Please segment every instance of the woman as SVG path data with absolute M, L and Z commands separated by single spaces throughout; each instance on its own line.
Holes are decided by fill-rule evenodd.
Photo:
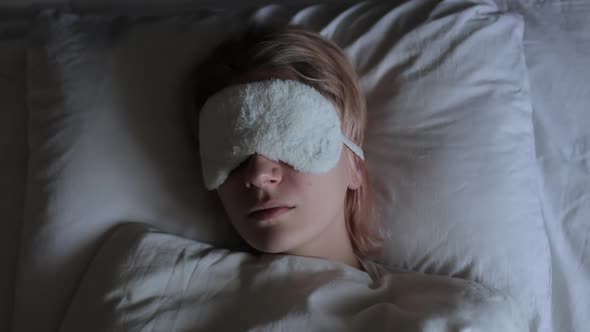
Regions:
M 470 281 L 439 276 L 431 276 L 384 267 L 373 260 L 380 254 L 382 239 L 368 175 L 362 150 L 367 122 L 366 103 L 355 70 L 342 50 L 333 42 L 314 32 L 298 27 L 291 26 L 264 32 L 250 32 L 245 38 L 222 45 L 202 67 L 198 79 L 208 84 L 197 88 L 201 94 L 196 115 L 204 178 L 208 188 L 216 191 L 230 221 L 240 236 L 259 253 L 316 257 L 343 263 L 370 275 L 371 279 L 378 283 L 386 278 L 394 278 L 414 291 L 403 291 L 404 297 L 413 297 L 410 316 L 431 317 L 444 313 L 459 319 L 441 324 L 439 329 L 422 326 L 419 330 L 438 331 L 462 328 L 481 328 L 486 331 L 527 331 L 527 325 L 514 302 L 508 296 Z M 338 133 L 332 135 L 317 128 L 318 123 L 329 122 L 332 109 L 337 116 Z M 338 146 L 336 158 L 329 156 L 327 151 L 334 145 Z M 438 285 L 429 289 L 419 289 L 425 283 Z M 321 105 L 315 114 L 307 105 Z M 322 162 L 331 164 L 320 172 Z M 298 135 L 303 127 L 310 131 Z M 302 144 L 293 144 L 293 140 L 300 140 Z M 293 113 L 304 114 L 297 118 Z M 342 136 L 342 141 L 332 138 Z

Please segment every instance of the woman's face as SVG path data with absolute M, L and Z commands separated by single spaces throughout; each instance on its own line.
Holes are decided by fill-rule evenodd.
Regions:
M 265 253 L 281 253 L 292 251 L 313 240 L 329 227 L 341 227 L 346 225 L 336 225 L 332 223 L 344 223 L 344 205 L 347 188 L 357 189 L 359 185 L 358 176 L 354 176 L 352 154 L 344 145 L 340 159 L 336 167 L 325 173 L 305 173 L 297 171 L 289 165 L 281 161 L 276 162 L 258 154 L 253 154 L 230 174 L 224 183 L 217 189 L 218 195 L 233 226 L 245 241 L 254 248 Z M 276 216 L 250 215 L 251 210 L 262 204 L 271 202 L 291 207 L 281 214 Z

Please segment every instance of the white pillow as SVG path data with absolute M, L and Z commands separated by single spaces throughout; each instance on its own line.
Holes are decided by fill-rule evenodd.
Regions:
M 215 195 L 204 190 L 197 151 L 184 112 L 190 98 L 186 83 L 189 70 L 216 45 L 241 27 L 249 15 L 255 20 L 322 26 L 321 33 L 345 47 L 362 78 L 369 102 L 369 128 L 365 151 L 386 228 L 391 231 L 383 261 L 389 264 L 473 279 L 510 292 L 525 306 L 533 327 L 542 323 L 549 287 L 549 256 L 534 189 L 533 149 L 530 100 L 521 44 L 522 22 L 518 16 L 500 14 L 486 0 L 479 6 L 468 0 L 449 2 L 410 2 L 395 8 L 395 4 L 361 3 L 345 9 L 326 5 L 299 8 L 273 5 L 247 15 L 201 13 L 166 19 L 151 18 L 83 17 L 50 13 L 38 18 L 29 53 L 30 165 L 25 228 L 17 289 L 15 331 L 55 330 L 87 262 L 108 229 L 126 220 L 146 222 L 166 231 L 217 245 L 238 246 L 242 243 L 229 225 Z
M 184 115 L 191 99 L 185 82 L 195 63 L 237 27 L 229 14 L 201 17 L 197 14 L 160 20 L 105 17 L 86 17 L 46 12 L 37 18 L 28 51 L 28 98 L 30 110 L 29 142 L 30 146 L 29 174 L 23 235 L 16 286 L 14 331 L 55 331 L 79 278 L 102 237 L 111 227 L 126 220 L 143 221 L 157 226 L 166 231 L 218 245 L 233 245 L 240 239 L 225 221 L 222 205 L 203 187 L 197 151 Z
M 387 264 L 429 273 L 443 274 L 470 279 L 502 289 L 507 289 L 519 299 L 529 314 L 530 325 L 534 331 L 550 331 L 550 307 L 551 268 L 547 235 L 544 229 L 537 192 L 530 90 L 522 43 L 523 21 L 520 15 L 499 12 L 494 5 L 465 7 L 461 1 L 442 3 L 424 14 L 426 22 L 416 27 L 407 22 L 393 47 L 383 48 L 386 38 L 371 40 L 361 38 L 346 48 L 363 78 L 363 85 L 366 89 L 370 114 L 368 139 L 365 146 L 369 168 L 389 234 L 383 259 Z M 384 22 L 373 26 L 365 35 L 390 36 L 386 31 L 391 27 Z

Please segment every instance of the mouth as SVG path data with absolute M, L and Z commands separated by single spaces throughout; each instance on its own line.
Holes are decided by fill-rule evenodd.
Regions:
M 257 220 L 263 220 L 272 218 L 276 218 L 294 209 L 296 207 L 281 206 L 283 207 L 277 207 L 266 209 L 259 210 L 251 213 L 248 216 L 249 218 Z

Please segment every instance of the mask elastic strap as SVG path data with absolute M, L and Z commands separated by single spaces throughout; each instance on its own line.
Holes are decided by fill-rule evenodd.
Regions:
M 346 137 L 347 136 L 342 135 L 342 139 L 344 144 L 348 146 L 351 150 L 363 160 L 364 160 L 364 155 L 362 149 Z

